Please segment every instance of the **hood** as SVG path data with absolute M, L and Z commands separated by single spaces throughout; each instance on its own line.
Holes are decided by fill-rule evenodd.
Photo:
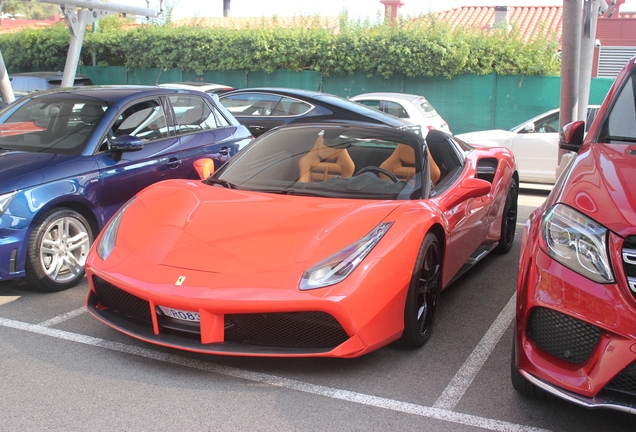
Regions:
M 93 158 L 83 158 L 79 156 L 44 153 L 15 151 L 11 150 L 0 150 L 0 193 L 32 187 L 44 183 L 60 178 L 67 177 L 78 172 L 82 172 L 86 171 L 95 164 Z M 87 164 L 83 171 L 77 166 L 69 167 L 69 163 L 78 161 L 83 159 Z
M 636 145 L 592 144 L 583 147 L 576 158 L 559 194 L 558 200 L 584 213 L 617 234 L 623 236 L 636 234 L 636 189 L 633 185 L 636 174 Z
M 127 210 L 122 220 L 116 246 L 142 259 L 159 265 L 224 274 L 233 274 L 302 271 L 366 235 L 399 205 L 400 201 L 376 201 L 307 197 L 232 190 L 190 181 L 169 181 L 147 188 Z
M 476 143 L 481 143 L 486 144 L 491 143 L 494 145 L 499 145 L 500 142 L 508 139 L 512 139 L 515 133 L 510 131 L 498 129 L 499 130 L 489 130 L 466 133 L 456 135 L 456 137 L 464 141 L 469 144 Z

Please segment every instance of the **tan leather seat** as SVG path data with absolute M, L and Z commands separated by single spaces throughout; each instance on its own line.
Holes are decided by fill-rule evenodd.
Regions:
M 413 148 L 404 144 L 398 144 L 391 156 L 380 165 L 380 167 L 391 172 L 400 180 L 408 182 L 415 173 L 415 154 Z M 428 157 L 431 181 L 435 185 L 437 184 L 441 176 L 441 172 L 438 166 L 433 159 L 429 150 Z
M 351 177 L 355 169 L 355 165 L 346 149 L 336 149 L 325 146 L 323 137 L 319 136 L 312 149 L 304 156 L 299 161 L 299 182 L 321 182 L 337 176 L 344 177 Z

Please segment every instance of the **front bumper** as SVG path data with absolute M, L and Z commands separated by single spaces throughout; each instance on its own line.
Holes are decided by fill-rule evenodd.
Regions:
M 24 267 L 25 253 L 23 250 L 26 246 L 24 239 L 27 230 L 17 230 L 7 229 L 0 227 L 0 281 L 13 279 L 23 277 L 25 273 Z
M 352 289 L 348 297 L 332 289 L 304 291 L 265 287 L 210 288 L 211 278 L 219 275 L 155 265 L 149 276 L 137 278 L 126 272 L 110 273 L 92 266 L 89 259 L 86 269 L 90 288 L 85 306 L 93 316 L 107 325 L 130 336 L 153 344 L 200 353 L 251 356 L 304 357 L 356 357 L 396 340 L 402 333 L 405 290 L 386 290 L 388 282 L 382 278 L 365 278 L 384 287 L 379 291 L 387 298 L 376 298 L 377 302 L 369 302 L 369 290 Z M 160 306 L 188 313 L 198 314 L 200 321 L 180 320 L 166 315 Z M 182 274 L 186 282 L 181 286 L 175 286 L 176 274 Z M 160 280 L 171 280 L 173 285 L 161 284 Z M 144 268 L 133 263 L 131 267 Z
M 577 404 L 592 408 L 601 407 L 636 413 L 636 302 L 627 285 L 627 279 L 620 265 L 620 240 L 613 236 L 610 243 L 617 282 L 612 284 L 598 284 L 576 273 L 555 261 L 542 250 L 538 240 L 526 235 L 520 263 L 517 297 L 516 341 L 516 366 L 526 379 L 549 393 Z
M 563 389 L 540 379 L 521 369 L 519 371 L 530 383 L 555 396 L 575 404 L 588 408 L 601 408 L 617 410 L 632 414 L 636 414 L 636 400 L 628 396 L 613 392 L 602 393 L 593 397 L 586 397 Z

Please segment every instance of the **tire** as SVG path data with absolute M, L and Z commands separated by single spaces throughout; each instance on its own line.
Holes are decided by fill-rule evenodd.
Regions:
M 439 241 L 433 233 L 427 233 L 417 258 L 405 303 L 404 320 L 404 330 L 398 342 L 403 346 L 409 348 L 418 348 L 425 344 L 429 338 L 432 331 L 435 312 L 439 298 L 441 285 L 441 272 L 442 256 Z
M 28 283 L 35 287 L 47 291 L 62 291 L 77 285 L 84 275 L 84 265 L 93 240 L 93 235 L 90 225 L 82 215 L 70 209 L 55 209 L 45 214 L 37 224 L 34 229 L 29 240 L 25 267 L 26 271 L 25 277 Z
M 520 373 L 516 366 L 516 346 L 514 336 L 513 337 L 512 351 L 510 368 L 511 380 L 513 388 L 519 393 L 525 396 L 541 399 L 550 400 L 555 400 L 556 397 L 531 383 Z
M 501 230 L 501 238 L 495 250 L 498 253 L 503 254 L 508 253 L 511 249 L 514 241 L 516 230 L 517 216 L 518 186 L 516 180 L 512 178 L 504 206 L 502 217 Z

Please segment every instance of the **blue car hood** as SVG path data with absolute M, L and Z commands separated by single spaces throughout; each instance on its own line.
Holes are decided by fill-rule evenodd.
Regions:
M 0 155 L 0 193 L 28 188 L 59 179 L 68 177 L 86 172 L 97 167 L 94 158 L 84 156 L 15 151 L 11 150 L 1 150 Z

